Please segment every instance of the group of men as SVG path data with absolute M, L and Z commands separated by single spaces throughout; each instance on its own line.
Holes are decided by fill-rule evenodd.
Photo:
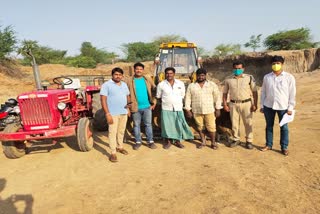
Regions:
M 165 79 L 156 86 L 150 77 L 144 75 L 144 65 L 139 62 L 134 64 L 134 75 L 122 82 L 124 71 L 119 67 L 112 69 L 112 78 L 103 84 L 100 92 L 102 105 L 109 127 L 108 135 L 111 154 L 109 158 L 110 162 L 117 162 L 117 152 L 127 155 L 128 153 L 123 147 L 123 140 L 128 116 L 132 117 L 135 142 L 133 149 L 137 150 L 142 146 L 141 129 L 141 121 L 144 125 L 148 148 L 157 149 L 153 139 L 152 112 L 156 106 L 157 100 L 161 102 L 161 136 L 165 141 L 163 148 L 168 150 L 173 144 L 179 148 L 184 148 L 182 141 L 195 138 L 187 122 L 184 115 L 194 120 L 202 142 L 196 146 L 200 149 L 206 146 L 206 136 L 209 135 L 212 149 L 217 149 L 219 145 L 215 141 L 215 119 L 221 115 L 220 108 L 229 113 L 232 125 L 232 141 L 229 146 L 234 147 L 240 144 L 240 120 L 244 123 L 246 138 L 246 149 L 253 149 L 253 113 L 258 109 L 258 94 L 255 80 L 253 76 L 244 73 L 245 66 L 243 62 L 238 61 L 233 63 L 233 74 L 224 81 L 223 95 L 222 99 L 219 87 L 214 82 L 207 80 L 207 71 L 200 67 L 196 72 L 196 82 L 190 83 L 186 90 L 183 82 L 175 78 L 175 67 L 169 67 L 165 68 Z M 261 107 L 260 112 L 264 113 L 266 124 L 266 144 L 260 151 L 271 150 L 273 145 L 273 130 L 275 114 L 277 114 L 280 121 L 285 114 L 291 115 L 295 105 L 296 86 L 294 77 L 283 70 L 284 57 L 274 56 L 271 60 L 271 72 L 264 76 L 261 93 Z M 281 127 L 280 145 L 282 153 L 288 155 L 289 136 L 287 123 Z

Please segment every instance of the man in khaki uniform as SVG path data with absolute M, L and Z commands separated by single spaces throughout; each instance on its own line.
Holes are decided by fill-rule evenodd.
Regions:
M 256 84 L 253 76 L 243 73 L 245 67 L 243 62 L 233 62 L 233 75 L 225 80 L 224 88 L 223 93 L 223 106 L 225 111 L 230 112 L 231 119 L 232 125 L 233 137 L 233 141 L 230 145 L 230 147 L 234 147 L 240 144 L 240 118 L 242 118 L 244 124 L 246 135 L 246 149 L 253 149 L 252 141 L 253 143 L 253 131 L 252 122 L 253 114 L 257 109 L 257 102 L 258 100 Z M 228 107 L 227 98 L 229 92 L 230 100 Z

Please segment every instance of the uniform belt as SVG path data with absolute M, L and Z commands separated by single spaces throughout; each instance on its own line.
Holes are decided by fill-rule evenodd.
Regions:
M 230 102 L 235 103 L 243 103 L 251 101 L 251 98 L 247 98 L 249 99 L 241 100 L 230 100 Z

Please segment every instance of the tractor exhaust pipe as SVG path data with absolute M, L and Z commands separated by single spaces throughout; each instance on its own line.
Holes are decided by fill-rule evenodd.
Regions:
M 31 66 L 32 64 L 33 70 L 33 74 L 35 79 L 36 89 L 38 90 L 42 90 L 40 75 L 40 74 L 37 63 L 36 62 L 35 58 L 32 53 L 31 50 L 28 50 L 27 53 L 32 59 Z

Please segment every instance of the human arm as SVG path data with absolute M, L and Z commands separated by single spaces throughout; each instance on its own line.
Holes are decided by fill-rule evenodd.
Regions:
M 287 114 L 290 115 L 291 115 L 296 103 L 295 99 L 296 97 L 296 84 L 295 79 L 292 75 L 289 83 L 289 98 L 288 102 L 289 100 Z
M 261 96 L 260 103 L 261 109 L 260 107 L 260 112 L 263 113 L 263 110 L 264 106 L 263 108 L 264 104 L 264 101 L 266 97 L 266 83 L 267 79 L 266 81 L 266 75 L 263 79 L 263 81 L 261 89 Z
M 220 117 L 220 109 L 222 109 L 221 103 L 222 105 L 221 93 L 217 85 L 214 82 L 213 87 L 213 97 L 215 109 L 215 117 Z
M 253 91 L 252 94 L 253 92 L 253 99 L 254 101 L 252 106 L 251 107 L 251 111 L 254 112 L 257 110 L 258 95 L 257 91 Z
M 184 108 L 186 112 L 186 116 L 189 118 L 191 118 L 193 116 L 191 110 L 191 92 L 192 82 L 187 88 L 187 90 L 185 98 L 185 108 Z
M 230 109 L 227 103 L 227 98 L 228 94 L 227 93 L 223 93 L 223 107 L 226 112 L 230 112 Z
M 227 81 L 224 82 L 223 93 L 223 107 L 226 112 L 230 112 L 230 109 L 227 102 L 227 98 L 229 89 L 229 85 L 228 85 Z
M 153 110 L 155 109 L 157 102 L 156 94 L 157 92 L 157 87 L 154 83 L 151 78 L 148 78 L 148 80 L 150 84 L 151 88 L 150 87 L 151 93 L 151 97 L 152 99 L 150 109 Z
M 258 96 L 256 82 L 253 76 L 251 74 L 250 77 L 250 83 L 249 81 L 250 88 L 252 92 L 253 98 L 253 103 L 251 107 L 251 112 L 255 112 L 257 110 Z
M 103 95 L 100 95 L 100 97 L 101 105 L 105 113 L 105 114 L 107 121 L 108 124 L 113 124 L 113 119 L 108 107 L 107 100 L 107 96 Z
M 131 99 L 130 95 L 127 95 L 127 105 L 124 107 L 126 108 L 128 113 L 127 113 L 129 117 L 131 116 L 131 112 L 130 109 L 132 105 Z

